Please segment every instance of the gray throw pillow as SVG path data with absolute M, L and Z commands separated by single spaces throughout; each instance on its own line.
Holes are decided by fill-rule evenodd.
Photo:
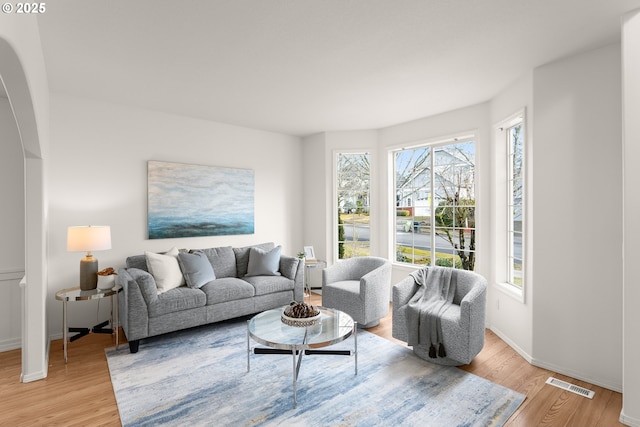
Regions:
M 179 264 L 188 286 L 192 288 L 199 288 L 211 281 L 216 279 L 215 273 L 209 260 L 205 253 L 201 251 L 195 251 L 191 253 L 179 253 L 178 258 Z
M 235 255 L 236 263 L 236 275 L 234 276 L 239 278 L 245 276 L 248 270 L 248 265 L 250 250 L 252 247 L 256 247 L 266 251 L 272 250 L 275 246 L 273 242 L 268 242 L 239 248 L 232 248 Z
M 246 276 L 258 276 L 263 275 L 280 276 L 279 269 L 280 256 L 282 247 L 278 246 L 268 251 L 255 247 L 251 247 L 249 255 L 249 258 Z

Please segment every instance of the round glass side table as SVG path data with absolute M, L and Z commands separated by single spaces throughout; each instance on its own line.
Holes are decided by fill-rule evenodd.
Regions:
M 98 333 L 115 334 L 116 350 L 119 342 L 118 329 L 119 320 L 118 317 L 118 294 L 122 289 L 121 285 L 117 285 L 109 289 L 102 289 L 82 290 L 78 287 L 69 288 L 58 291 L 55 295 L 56 300 L 63 301 L 63 350 L 65 363 L 67 363 L 67 353 L 68 343 L 85 336 L 91 332 Z M 86 328 L 68 327 L 67 316 L 67 303 L 70 301 L 84 301 L 95 300 L 110 297 L 111 308 L 110 313 L 110 319 L 103 322 L 91 328 Z M 69 332 L 78 333 L 70 338 Z M 111 326 L 106 328 L 107 324 Z
M 310 303 L 311 295 L 311 291 L 312 289 L 310 285 L 309 275 L 312 269 L 324 269 L 327 265 L 326 261 L 322 260 L 317 260 L 305 260 L 305 269 L 303 277 L 304 286 L 304 296 L 308 296 Z

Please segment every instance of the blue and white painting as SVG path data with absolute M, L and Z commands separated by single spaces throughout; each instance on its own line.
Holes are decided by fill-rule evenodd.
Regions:
M 250 170 L 154 161 L 148 161 L 148 239 L 227 235 L 254 234 L 254 172 Z

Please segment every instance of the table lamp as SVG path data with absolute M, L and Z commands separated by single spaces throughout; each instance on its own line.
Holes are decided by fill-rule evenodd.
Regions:
M 111 235 L 109 226 L 74 226 L 68 227 L 67 242 L 67 251 L 86 251 L 87 255 L 80 261 L 80 286 L 81 290 L 91 290 L 96 288 L 97 284 L 98 260 L 92 256 L 91 251 L 106 250 L 111 248 Z

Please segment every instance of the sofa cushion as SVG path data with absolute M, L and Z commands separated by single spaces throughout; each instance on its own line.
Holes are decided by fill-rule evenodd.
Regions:
M 150 317 L 157 317 L 165 314 L 182 311 L 203 306 L 206 304 L 206 297 L 205 293 L 198 289 L 194 289 L 187 287 L 178 287 L 159 294 L 157 298 L 152 302 L 148 304 L 149 314 Z
M 151 252 L 145 252 L 145 257 L 149 271 L 155 279 L 159 294 L 186 284 L 185 280 L 178 263 L 177 257 L 179 252 L 177 248 L 173 248 L 165 254 L 158 254 Z
M 208 258 L 204 252 L 200 251 L 195 251 L 191 253 L 178 253 L 178 261 L 187 285 L 192 288 L 199 288 L 216 278 L 213 268 Z
M 220 247 L 201 249 L 201 251 L 206 254 L 212 266 L 216 278 L 237 277 L 236 266 L 236 258 L 233 250 L 231 246 Z
M 248 277 L 243 278 L 255 288 L 255 296 L 264 295 L 283 291 L 294 290 L 295 281 L 282 276 L 248 276 Z
M 246 276 L 259 276 L 263 275 L 276 276 L 280 275 L 279 270 L 280 258 L 282 246 L 278 246 L 270 250 L 266 251 L 260 248 L 254 247 L 250 248 L 249 258 Z
M 206 294 L 206 305 L 210 305 L 253 297 L 255 294 L 255 287 L 242 279 L 234 278 L 220 278 L 207 283 L 199 289 Z
M 270 242 L 255 245 L 238 248 L 233 248 L 233 252 L 235 253 L 236 269 L 236 277 L 243 277 L 247 274 L 248 268 L 249 257 L 250 249 L 253 247 L 262 249 L 268 251 L 274 248 L 274 243 Z

